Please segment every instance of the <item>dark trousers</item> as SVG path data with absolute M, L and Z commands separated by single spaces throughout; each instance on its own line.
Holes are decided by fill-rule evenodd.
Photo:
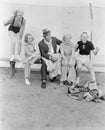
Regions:
M 47 70 L 47 66 L 44 60 L 42 60 L 41 73 L 41 80 L 47 80 L 47 74 L 48 74 Z

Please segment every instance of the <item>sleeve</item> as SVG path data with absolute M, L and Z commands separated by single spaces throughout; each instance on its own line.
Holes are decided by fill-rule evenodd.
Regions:
M 57 45 L 59 45 L 63 42 L 62 41 L 55 37 Z
M 92 42 L 90 42 L 90 50 L 94 50 L 95 48 Z
M 47 59 L 49 59 L 50 55 L 46 53 L 44 48 L 43 47 L 43 46 L 39 45 L 41 44 L 38 44 L 41 55 L 43 57 Z

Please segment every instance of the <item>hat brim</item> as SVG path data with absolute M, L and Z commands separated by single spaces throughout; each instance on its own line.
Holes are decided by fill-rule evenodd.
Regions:
M 43 36 L 47 36 L 49 32 L 50 33 L 52 31 L 49 30 L 45 32 L 43 32 Z

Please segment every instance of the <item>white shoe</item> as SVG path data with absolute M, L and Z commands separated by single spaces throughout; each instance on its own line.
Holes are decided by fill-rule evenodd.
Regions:
M 25 84 L 27 85 L 31 85 L 30 81 L 27 79 L 25 79 Z
M 17 58 L 20 62 L 22 60 L 20 56 L 18 54 Z
M 12 61 L 16 58 L 15 57 L 14 55 L 11 55 L 10 61 Z

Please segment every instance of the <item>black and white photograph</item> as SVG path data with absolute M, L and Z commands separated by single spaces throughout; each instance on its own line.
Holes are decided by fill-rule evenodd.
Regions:
M 103 0 L 0 0 L 0 130 L 105 130 L 105 1 Z

